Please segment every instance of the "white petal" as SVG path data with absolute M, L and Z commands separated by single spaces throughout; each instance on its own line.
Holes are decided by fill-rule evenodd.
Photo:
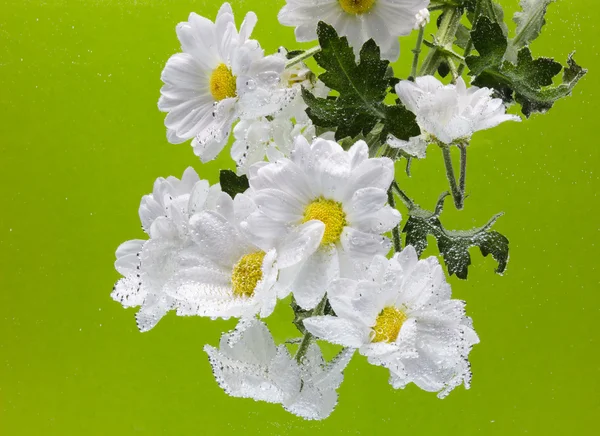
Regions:
M 303 323 L 306 329 L 315 336 L 319 338 L 335 344 L 353 348 L 358 348 L 368 342 L 368 331 L 362 326 L 345 319 L 332 316 L 319 316 L 305 319 Z

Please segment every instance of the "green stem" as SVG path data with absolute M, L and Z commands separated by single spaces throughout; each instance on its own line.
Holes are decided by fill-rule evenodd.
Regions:
M 321 47 L 320 46 L 316 46 L 312 48 L 307 50 L 291 59 L 290 59 L 286 62 L 285 67 L 286 69 L 291 67 L 313 56 L 321 51 Z
M 449 6 L 445 8 L 444 14 L 435 38 L 435 47 L 429 52 L 421 67 L 420 75 L 433 75 L 439 66 L 444 56 L 440 52 L 437 47 L 444 49 L 451 50 L 454 42 L 455 36 L 459 26 L 463 11 L 463 9 L 459 7 L 453 7 Z
M 466 60 L 466 59 L 470 54 L 473 48 L 473 44 L 472 39 L 469 39 L 466 46 L 464 50 L 463 58 Z M 466 65 L 466 63 L 461 63 L 458 68 L 458 75 L 461 76 L 463 72 Z
M 392 229 L 392 237 L 394 246 L 394 250 L 396 253 L 400 252 L 402 248 L 401 244 L 401 240 L 399 228 L 399 224 Z M 396 207 L 394 196 L 393 187 L 388 190 L 388 202 L 391 207 L 395 209 Z
M 408 79 L 414 81 L 417 75 L 417 70 L 421 51 L 421 47 L 423 42 L 424 34 L 424 27 L 420 27 L 419 31 L 416 44 L 415 49 L 413 49 L 414 56 L 413 61 L 410 78 Z
M 459 184 L 459 188 L 461 196 L 461 209 L 464 205 L 465 196 L 466 180 L 466 176 L 467 154 L 467 149 L 466 144 L 460 144 L 458 145 L 460 152 L 460 169 Z
M 459 75 L 457 69 L 457 68 L 454 62 L 451 58 L 447 58 L 447 62 L 451 71 L 452 77 L 452 83 L 455 84 L 458 79 Z
M 392 187 L 397 196 L 399 197 L 407 209 L 411 210 L 415 207 L 415 203 L 403 192 L 396 181 L 392 181 Z
M 304 356 L 308 350 L 308 348 L 314 337 L 310 332 L 306 331 L 296 353 L 295 358 L 298 363 L 302 363 L 301 362 Z M 319 304 L 313 309 L 312 316 L 320 316 L 324 314 L 327 301 L 327 295 L 325 295 Z
M 462 210 L 462 196 L 460 191 L 457 185 L 454 171 L 449 146 L 445 144 L 441 144 L 442 151 L 443 155 L 447 178 L 450 185 L 451 191 L 455 205 L 458 210 Z

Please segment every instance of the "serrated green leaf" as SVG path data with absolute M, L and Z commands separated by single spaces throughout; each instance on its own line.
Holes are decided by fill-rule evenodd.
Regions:
M 527 45 L 538 37 L 541 32 L 542 28 L 545 24 L 545 16 L 548 5 L 556 0 L 521 0 L 520 5 L 522 10 L 514 14 L 513 20 L 517 25 L 515 37 L 510 40 L 506 55 L 506 59 L 516 64 L 519 50 Z
M 470 70 L 470 75 L 478 75 L 487 68 L 500 64 L 502 61 L 507 48 L 508 42 L 499 24 L 494 22 L 486 16 L 481 16 L 477 21 L 471 33 L 473 44 L 480 56 L 468 56 L 465 60 Z
M 550 86 L 553 82 L 552 78 L 558 74 L 563 67 L 557 62 L 550 58 L 541 58 L 533 59 L 530 48 L 526 47 L 519 51 L 516 65 L 508 61 L 504 61 L 501 65 L 496 65 L 486 69 L 473 79 L 473 84 L 477 86 L 484 86 L 496 89 L 504 100 L 508 102 L 515 100 L 521 105 L 522 113 L 528 117 L 533 113 L 543 113 L 550 109 L 556 101 L 571 94 L 573 88 L 588 71 L 578 65 L 571 54 L 568 59 L 568 67 L 564 69 L 562 84 L 555 86 Z
M 234 172 L 230 170 L 220 170 L 220 180 L 221 190 L 227 193 L 233 198 L 239 193 L 243 193 L 249 188 L 249 184 L 248 179 L 246 175 L 239 176 Z
M 325 85 L 339 93 L 339 97 L 317 98 L 304 88 L 302 92 L 303 98 L 308 106 L 307 113 L 316 126 L 336 129 L 335 138 L 339 140 L 348 137 L 354 138 L 361 134 L 365 136 L 379 123 L 383 124 L 381 137 L 385 138 L 389 132 L 398 134 L 400 139 L 406 139 L 421 134 L 414 115 L 397 102 L 396 106 L 389 106 L 383 103 L 390 86 L 393 82 L 388 69 L 389 62 L 381 59 L 379 48 L 373 40 L 367 41 L 361 49 L 357 65 L 354 53 L 345 37 L 340 38 L 332 26 L 320 22 L 317 30 L 321 51 L 314 56 L 317 63 L 327 71 L 318 77 Z
M 471 264 L 471 259 L 469 248 L 478 246 L 483 256 L 491 255 L 498 264 L 496 272 L 501 274 L 505 271 L 508 259 L 509 245 L 508 239 L 498 232 L 489 230 L 500 215 L 496 215 L 483 227 L 467 231 L 445 230 L 439 218 L 443 208 L 444 199 L 449 194 L 445 193 L 439 200 L 434 212 L 426 211 L 416 206 L 409 212 L 410 216 L 402 230 L 406 235 L 406 244 L 415 247 L 419 257 L 428 246 L 427 236 L 431 235 L 436 239 L 439 250 L 450 275 L 455 275 L 461 279 L 466 279 L 468 274 L 468 268 Z

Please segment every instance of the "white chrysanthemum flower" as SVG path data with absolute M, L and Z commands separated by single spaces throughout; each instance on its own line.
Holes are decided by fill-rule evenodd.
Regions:
M 262 317 L 268 317 L 273 311 L 277 301 L 277 290 L 276 285 L 278 276 L 277 255 L 270 242 L 262 246 L 254 243 L 240 227 L 240 223 L 257 209 L 250 198 L 242 194 L 237 194 L 234 200 L 225 194 L 216 210 L 203 211 L 192 216 L 189 225 L 192 240 L 196 243 L 194 263 L 178 272 L 176 282 L 168 288 L 168 293 L 176 302 L 177 314 L 184 316 L 194 315 L 225 318 L 234 317 L 250 317 L 258 314 Z
M 271 114 L 278 111 L 291 97 L 277 88 L 285 63 L 280 57 L 265 55 L 258 42 L 248 39 L 257 21 L 256 15 L 251 12 L 247 14 L 238 32 L 235 25 L 233 13 L 228 3 L 224 3 L 220 9 L 214 23 L 207 19 L 194 13 L 190 14 L 188 22 L 180 23 L 177 27 L 177 34 L 184 52 L 175 54 L 168 60 L 161 77 L 164 83 L 158 105 L 160 110 L 168 113 L 165 119 L 168 140 L 173 143 L 180 143 L 192 138 L 194 151 L 204 162 L 214 159 L 227 143 L 233 122 L 239 118 L 254 118 Z
M 390 260 L 377 256 L 373 262 L 364 279 L 358 281 L 347 279 L 337 280 L 327 291 L 330 303 L 337 316 L 322 316 L 305 319 L 304 324 L 308 331 L 320 338 L 330 342 L 358 349 L 372 364 L 384 366 L 390 370 L 390 382 L 394 388 L 403 388 L 411 381 L 424 390 L 438 393 L 438 397 L 443 398 L 454 388 L 463 383 L 468 389 L 471 376 L 468 355 L 473 345 L 479 342 L 470 318 L 465 316 L 464 301 L 451 299 L 451 289 L 435 256 L 419 261 L 413 247 L 409 246 Z
M 414 29 L 417 30 L 421 28 L 426 26 L 430 21 L 430 13 L 428 9 L 424 8 L 417 13 L 415 18 L 416 18 Z
M 255 319 L 241 320 L 235 330 L 222 336 L 219 349 L 207 345 L 203 348 L 207 352 L 217 382 L 228 395 L 281 404 L 290 412 L 306 419 L 323 419 L 330 415 L 337 402 L 337 389 L 343 379 L 343 371 L 353 354 L 353 350 L 346 350 L 330 363 L 326 365 L 317 344 L 311 344 L 301 366 L 292 358 L 284 345 L 276 346 L 268 328 L 261 322 Z
M 259 163 L 250 168 L 249 177 L 251 193 L 259 209 L 247 219 L 246 225 L 249 231 L 259 238 L 275 242 L 273 246 L 277 249 L 281 283 L 289 284 L 299 305 L 306 309 L 314 308 L 322 298 L 329 283 L 338 277 L 354 277 L 370 264 L 376 254 L 387 254 L 391 246 L 389 239 L 381 234 L 391 230 L 401 219 L 399 212 L 388 205 L 387 191 L 394 177 L 393 162 L 387 158 L 369 158 L 367 144 L 360 140 L 346 152 L 336 142 L 318 138 L 311 145 L 304 137 L 298 136 L 290 159 L 283 158 L 273 163 Z
M 168 295 L 167 290 L 173 283 L 179 270 L 185 266 L 194 256 L 193 243 L 189 234 L 188 221 L 190 215 L 204 209 L 216 208 L 223 193 L 218 185 L 210 187 L 208 181 L 200 180 L 193 168 L 187 168 L 181 180 L 174 177 L 160 178 L 155 182 L 153 193 L 142 197 L 139 213 L 144 231 L 150 236 L 150 240 L 129 240 L 117 248 L 115 267 L 124 277 L 117 282 L 111 295 L 114 300 L 126 307 L 142 306 L 136 316 L 138 326 L 141 331 L 150 330 L 174 306 L 174 300 Z
M 459 140 L 469 140 L 473 133 L 494 127 L 506 121 L 522 121 L 518 116 L 506 114 L 506 109 L 502 100 L 498 98 L 492 98 L 493 89 L 472 86 L 467 88 L 463 78 L 458 78 L 456 85 L 452 84 L 445 85 L 433 76 L 416 77 L 415 82 L 404 80 L 396 85 L 396 92 L 402 103 L 415 115 L 422 132 L 421 136 L 412 138 L 408 141 L 399 140 L 392 135 L 388 136 L 388 144 L 393 147 L 403 149 L 408 153 L 421 158 L 425 157 L 426 146 L 430 142 L 440 142 L 448 145 Z
M 278 17 L 281 24 L 296 27 L 295 32 L 296 38 L 300 43 L 317 39 L 316 29 L 319 21 L 323 21 L 333 26 L 340 36 L 347 37 L 357 56 L 363 44 L 371 38 L 380 46 L 382 57 L 393 61 L 398 59 L 400 50 L 398 37 L 409 34 L 412 30 L 415 22 L 415 17 L 418 12 L 429 5 L 429 0 L 286 0 L 287 4 L 280 11 Z

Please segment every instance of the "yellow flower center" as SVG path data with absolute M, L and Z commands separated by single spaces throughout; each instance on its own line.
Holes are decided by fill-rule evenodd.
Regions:
M 342 9 L 349 14 L 358 15 L 368 12 L 373 6 L 376 0 L 339 0 L 339 3 Z
M 235 97 L 237 92 L 236 83 L 236 77 L 232 73 L 231 69 L 222 63 L 212 72 L 210 79 L 210 90 L 213 97 L 216 101 L 219 101 L 229 97 Z
M 346 216 L 343 210 L 341 203 L 321 197 L 310 203 L 306 208 L 304 212 L 303 223 L 313 220 L 319 220 L 325 224 L 325 230 L 321 241 L 321 245 L 327 245 L 338 241 L 346 223 Z
M 384 308 L 377 317 L 375 326 L 372 328 L 375 334 L 371 342 L 392 342 L 396 340 L 403 324 L 407 319 L 407 315 L 396 307 L 390 306 Z
M 265 254 L 264 252 L 256 252 L 243 256 L 233 268 L 232 277 L 233 294 L 238 297 L 251 297 L 254 293 L 256 287 L 258 283 L 262 278 L 262 265 Z

